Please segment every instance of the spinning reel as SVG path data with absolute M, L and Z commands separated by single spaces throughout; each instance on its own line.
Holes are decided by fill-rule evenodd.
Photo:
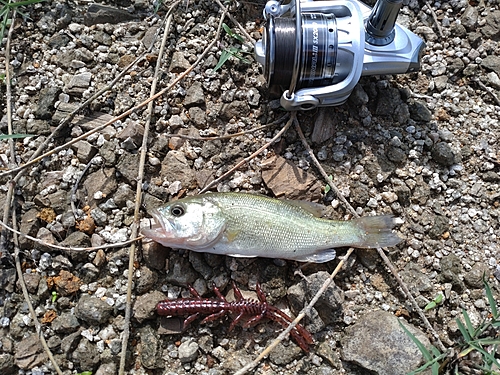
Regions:
M 267 23 L 263 37 L 255 46 L 256 59 L 263 65 L 269 87 L 283 92 L 280 101 L 285 110 L 307 110 L 322 106 L 335 106 L 345 102 L 358 82 L 361 76 L 406 73 L 419 70 L 421 57 L 425 44 L 418 36 L 396 22 L 403 0 L 378 0 L 373 9 L 357 0 L 292 0 L 286 6 L 275 0 L 269 0 L 265 6 L 264 13 Z

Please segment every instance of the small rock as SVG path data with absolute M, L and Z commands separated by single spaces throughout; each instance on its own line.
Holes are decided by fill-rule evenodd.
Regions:
M 198 356 L 198 352 L 199 346 L 195 341 L 189 340 L 184 342 L 179 346 L 178 351 L 179 360 L 183 363 L 194 361 Z
M 97 367 L 100 361 L 100 356 L 98 351 L 96 345 L 92 343 L 87 339 L 83 338 L 78 345 L 76 349 L 71 356 L 72 360 L 78 364 L 80 368 L 85 369 L 89 371 L 94 371 Z
M 284 366 L 289 363 L 298 358 L 302 355 L 302 351 L 299 346 L 290 344 L 286 346 L 280 343 L 272 350 L 269 356 L 270 361 L 276 365 L 280 366 Z
M 38 106 L 34 113 L 36 118 L 44 120 L 48 120 L 51 119 L 54 111 L 54 104 L 58 98 L 61 91 L 61 89 L 57 87 L 46 87 L 41 90 L 38 101 Z M 41 134 L 39 133 L 32 133 L 35 134 Z
M 188 69 L 191 65 L 182 52 L 177 51 L 173 53 L 171 63 L 169 69 L 170 72 L 175 73 L 180 73 Z
M 84 294 L 80 298 L 75 308 L 75 314 L 77 318 L 82 320 L 90 324 L 99 325 L 107 322 L 113 311 L 113 307 L 108 304 L 100 299 Z
M 440 142 L 433 146 L 432 153 L 432 157 L 434 161 L 441 165 L 448 167 L 455 163 L 455 155 L 449 144 L 445 142 Z
M 96 375 L 105 375 L 116 374 L 117 372 L 117 365 L 113 362 L 109 362 L 111 363 L 102 363 L 97 370 L 95 374 Z
M 169 260 L 169 268 L 165 276 L 165 281 L 180 286 L 184 286 L 188 284 L 193 284 L 194 282 L 199 276 L 193 269 L 191 265 L 187 259 L 178 255 L 178 253 L 171 253 Z
M 151 326 L 146 326 L 141 329 L 139 335 L 140 335 L 141 345 L 140 356 L 141 364 L 146 368 L 150 370 L 164 368 L 165 364 L 162 358 L 162 352 L 161 343 L 157 335 Z
M 112 194 L 116 190 L 117 186 L 114 168 L 104 168 L 97 171 L 88 175 L 83 184 L 87 195 L 87 203 L 91 208 L 96 206 L 98 204 L 94 198 L 94 194 L 98 191 L 102 192 L 103 195 L 108 196 Z
M 449 254 L 441 259 L 440 264 L 441 268 L 441 272 L 439 278 L 441 283 L 451 283 L 454 290 L 460 293 L 465 289 L 464 282 L 461 280 L 459 275 L 463 272 L 462 266 L 460 260 L 457 256 L 453 254 Z
M 65 335 L 61 341 L 61 351 L 67 355 L 75 350 L 80 341 L 81 337 L 82 339 L 81 333 L 82 329 L 80 329 L 76 332 L 72 333 L 68 335 Z
M 137 297 L 133 306 L 133 316 L 138 322 L 142 322 L 147 319 L 153 318 L 156 314 L 156 307 L 157 303 L 161 301 L 166 299 L 166 296 L 162 293 L 158 291 L 154 291 Z
M 224 103 L 221 108 L 220 115 L 223 120 L 229 120 L 233 118 L 239 119 L 246 116 L 250 113 L 250 109 L 248 103 L 243 101 L 234 100 L 229 103 Z
M 118 162 L 116 166 L 117 172 L 119 172 L 126 181 L 128 183 L 133 186 L 137 185 L 136 184 L 138 174 L 139 162 L 138 155 L 125 152 L 119 158 Z
M 0 268 L 0 288 L 5 291 L 9 293 L 13 293 L 15 288 L 16 282 L 16 272 L 15 268 L 4 269 Z
M 202 84 L 199 82 L 195 82 L 187 89 L 186 94 L 186 96 L 183 103 L 185 107 L 189 107 L 199 105 L 204 105 L 205 103 L 205 97 Z
M 475 27 L 478 19 L 478 11 L 476 7 L 474 6 L 468 6 L 464 12 L 460 20 L 462 24 L 466 29 L 470 30 L 474 30 Z
M 400 322 L 429 349 L 430 343 L 426 335 L 412 325 L 400 320 L 390 313 L 383 311 L 376 311 L 365 315 L 355 324 L 347 328 L 345 334 L 341 340 L 342 346 L 342 360 L 353 362 L 369 371 L 381 375 L 398 375 L 405 374 L 417 368 L 423 360 L 422 354 L 416 345 L 400 326 Z
M 123 130 L 117 134 L 117 138 L 123 141 L 130 139 L 137 148 L 142 144 L 143 135 L 145 130 L 143 126 L 135 122 L 129 122 Z
M 480 29 L 481 33 L 488 39 L 494 40 L 498 41 L 500 34 L 500 10 L 496 10 L 489 12 L 484 18 L 485 23 Z
M 470 271 L 465 273 L 464 278 L 465 283 L 471 288 L 480 289 L 484 288 L 483 282 L 483 278 L 488 280 L 490 272 L 488 266 L 480 262 L 476 262 Z
M 76 276 L 69 272 L 65 270 L 61 270 L 58 276 L 52 277 L 47 280 L 49 285 L 54 285 L 59 295 L 64 296 L 74 295 L 79 289 L 81 285 L 81 280 Z
M 40 274 L 36 273 L 25 273 L 24 275 L 23 273 L 23 278 L 29 293 L 31 294 L 35 294 L 38 290 L 38 286 L 40 282 L 41 278 Z M 19 282 L 18 283 L 18 290 L 22 290 L 21 289 Z M 0 283 L 1 285 L 1 280 Z
M 84 21 L 85 25 L 89 26 L 108 23 L 112 24 L 116 24 L 129 21 L 134 20 L 135 16 L 128 12 L 114 7 L 106 6 L 99 4 L 90 4 L 84 16 Z
M 77 231 L 79 232 L 74 232 L 67 236 L 65 240 L 60 243 L 61 246 L 72 247 L 88 247 L 91 245 L 90 238 L 87 234 Z
M 197 129 L 205 129 L 207 126 L 206 114 L 205 110 L 202 109 L 198 107 L 193 107 L 189 109 L 189 116 Z
M 164 270 L 166 266 L 166 262 L 168 255 L 168 250 L 162 246 L 155 242 L 145 242 L 142 246 L 143 255 L 145 263 L 149 268 L 160 270 Z
M 14 358 L 11 354 L 3 353 L 1 354 L 0 355 L 0 373 L 6 375 L 13 375 L 17 373 L 17 369 L 14 364 Z
M 142 266 L 139 270 L 141 276 L 137 279 L 136 284 L 136 291 L 138 294 L 142 294 L 148 291 L 156 284 L 158 279 L 158 275 L 147 267 Z
M 95 156 L 97 152 L 97 148 L 93 146 L 89 143 L 87 141 L 81 140 L 72 145 L 71 148 L 76 151 L 77 157 L 81 163 L 86 164 Z
M 493 70 L 496 74 L 500 76 L 500 56 L 492 55 L 488 55 L 482 60 L 481 65 L 483 67 L 489 70 Z
M 190 186 L 194 183 L 194 175 L 192 170 L 183 152 L 175 150 L 172 150 L 168 152 L 163 161 L 160 173 L 160 177 L 172 182 L 175 181 L 180 181 L 185 189 Z
M 417 101 L 415 101 L 409 105 L 409 109 L 411 116 L 412 119 L 416 121 L 423 122 L 428 122 L 432 120 L 432 113 L 424 103 Z
M 70 333 L 76 331 L 80 327 L 80 323 L 73 313 L 67 312 L 63 312 L 62 314 L 52 321 L 51 326 L 54 331 L 60 333 Z
M 82 95 L 84 91 L 88 89 L 92 76 L 91 72 L 82 72 L 84 73 L 77 74 L 73 76 L 64 88 L 64 92 L 71 95 Z

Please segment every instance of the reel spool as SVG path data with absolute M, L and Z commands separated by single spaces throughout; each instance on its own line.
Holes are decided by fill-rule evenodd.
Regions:
M 403 0 L 378 0 L 373 10 L 356 0 L 306 1 L 293 1 L 286 5 L 280 5 L 276 0 L 270 0 L 263 13 L 268 20 L 263 38 L 255 46 L 256 58 L 264 67 L 264 73 L 271 90 L 283 92 L 281 103 L 286 110 L 310 109 L 320 106 L 340 105 L 345 102 L 362 75 L 389 74 L 403 73 L 418 70 L 420 66 L 420 55 L 425 45 L 421 39 L 405 28 L 395 23 Z

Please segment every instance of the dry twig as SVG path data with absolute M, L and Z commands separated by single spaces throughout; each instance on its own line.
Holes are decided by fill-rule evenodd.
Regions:
M 432 7 L 428 1 L 427 0 L 425 4 L 430 11 L 435 24 L 438 30 L 438 31 L 441 41 L 444 37 L 443 30 L 435 12 Z
M 474 82 L 482 89 L 488 93 L 494 100 L 499 107 L 500 105 L 500 99 L 497 97 L 492 89 L 488 87 L 482 82 L 481 82 L 479 78 L 475 77 L 475 78 L 470 79 Z

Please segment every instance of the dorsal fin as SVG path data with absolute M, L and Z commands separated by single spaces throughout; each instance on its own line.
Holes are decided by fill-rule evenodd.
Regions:
M 307 201 L 299 200 L 292 200 L 284 199 L 286 200 L 282 200 L 288 204 L 298 207 L 306 211 L 316 217 L 321 217 L 325 212 L 326 208 L 324 205 L 317 203 Z

